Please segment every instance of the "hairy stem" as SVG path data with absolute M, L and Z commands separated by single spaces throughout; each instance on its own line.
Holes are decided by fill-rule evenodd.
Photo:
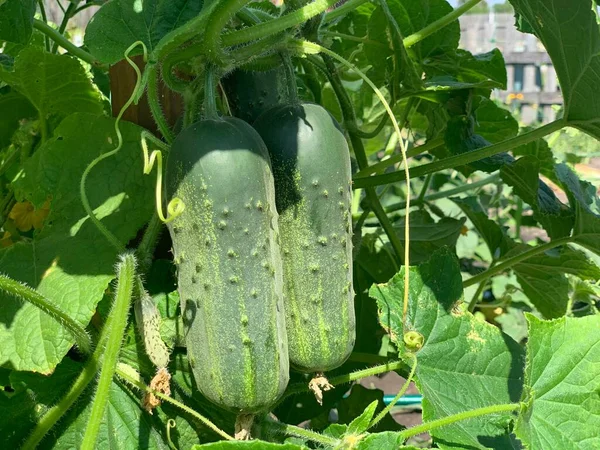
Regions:
M 412 365 L 411 370 L 408 377 L 405 381 L 402 387 L 394 398 L 370 423 L 369 428 L 376 426 L 392 409 L 399 400 L 405 393 L 410 385 L 415 373 L 417 365 L 417 359 L 415 353 L 407 353 L 413 361 Z
M 405 430 L 399 433 L 404 440 L 422 433 L 429 432 L 435 429 L 455 423 L 460 421 L 496 413 L 515 411 L 520 408 L 520 404 L 500 404 L 476 409 L 453 415 L 425 423 Z
M 437 172 L 443 170 L 460 166 L 507 151 L 530 142 L 534 141 L 563 128 L 567 125 L 563 119 L 562 118 L 534 130 L 527 132 L 505 141 L 466 153 L 439 160 L 435 162 L 412 168 L 409 172 L 409 178 L 414 178 Z M 407 177 L 403 170 L 390 173 L 372 176 L 367 176 L 354 179 L 353 189 L 371 187 L 404 181 Z
M 209 420 L 184 404 L 166 395 L 151 388 L 144 383 L 139 375 L 133 368 L 122 363 L 118 363 L 116 370 L 116 374 L 126 382 L 143 391 L 151 393 L 162 400 L 171 404 L 194 417 L 209 428 L 222 437 L 227 440 L 234 440 L 234 438 L 219 428 Z
M 94 66 L 101 68 L 107 68 L 105 65 L 99 62 L 89 53 L 73 44 L 64 36 L 41 20 L 35 19 L 34 18 L 33 27 L 41 32 L 52 40 L 58 45 L 66 50 L 73 55 L 86 62 Z
M 139 265 L 139 272 L 143 274 L 148 271 L 152 262 L 152 258 L 163 224 L 159 217 L 157 212 L 155 211 L 145 231 L 141 242 L 136 251 L 136 253 Z
M 95 394 L 91 413 L 86 428 L 81 447 L 85 450 L 93 450 L 96 446 L 97 437 L 103 418 L 117 362 L 123 339 L 123 335 L 126 328 L 134 284 L 135 274 L 135 257 L 131 254 L 127 254 L 122 257 L 117 269 L 117 286 L 115 299 L 111 313 L 114 317 L 112 325 L 103 356 L 102 367 L 97 389 Z
M 339 444 L 339 440 L 310 430 L 278 422 L 265 422 L 264 426 L 271 429 L 273 431 L 283 435 L 295 436 L 309 440 L 323 445 L 335 447 Z
M 325 24 L 330 22 L 340 17 L 341 17 L 357 8 L 361 5 L 368 2 L 370 0 L 349 0 L 341 6 L 332 10 L 325 15 L 322 23 Z
M 502 262 L 490 268 L 483 272 L 468 279 L 463 282 L 463 287 L 467 287 L 481 282 L 503 271 L 508 269 L 517 264 L 526 260 L 527 259 L 547 251 L 554 248 L 574 241 L 576 239 L 570 236 L 554 240 L 549 242 L 532 248 L 524 252 L 505 260 Z
M 25 442 L 22 448 L 24 450 L 32 450 L 36 448 L 39 443 L 46 434 L 60 419 L 71 407 L 96 376 L 105 348 L 105 344 L 111 330 L 115 315 L 114 310 L 109 314 L 100 334 L 96 347 L 93 353 L 86 363 L 82 371 L 78 376 L 70 388 L 66 395 L 62 397 L 58 403 L 47 410 L 45 414 L 39 420 L 31 434 Z
M 241 44 L 248 42 L 278 33 L 294 26 L 299 25 L 320 14 L 336 3 L 336 0 L 316 0 L 297 10 L 273 20 L 266 22 L 244 29 L 226 34 L 222 36 L 222 44 L 225 47 Z
M 67 26 L 70 19 L 73 15 L 76 9 L 78 2 L 70 2 L 64 14 L 63 18 L 59 27 L 58 32 L 63 36 Z M 52 53 L 57 53 L 59 45 L 55 41 L 55 44 L 52 49 Z
M 160 103 L 158 89 L 158 68 L 156 64 L 150 64 L 146 67 L 147 75 L 147 96 L 148 102 L 152 116 L 157 126 L 159 131 L 168 144 L 173 143 L 174 135 L 168 124 L 161 105 Z
M 220 64 L 222 60 L 222 50 L 220 46 L 221 33 L 226 24 L 235 14 L 235 13 L 248 4 L 250 0 L 218 0 L 219 4 L 209 19 L 205 32 L 205 36 L 203 41 L 204 51 L 209 61 L 215 64 Z
M 468 0 L 462 5 L 458 7 L 448 14 L 427 26 L 421 30 L 408 36 L 404 40 L 404 46 L 408 48 L 414 45 L 440 30 L 448 25 L 472 8 L 478 4 L 481 0 Z

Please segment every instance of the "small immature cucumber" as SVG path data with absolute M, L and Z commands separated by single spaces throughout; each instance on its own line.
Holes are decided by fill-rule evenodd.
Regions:
M 275 178 L 276 198 L 284 266 L 284 297 L 290 361 L 294 368 L 307 372 L 324 372 L 340 366 L 350 355 L 355 341 L 355 317 L 353 304 L 351 219 L 350 215 L 351 193 L 351 172 L 348 146 L 340 126 L 323 107 L 313 104 L 296 104 L 274 107 L 259 117 L 254 125 L 266 144 L 270 154 Z
M 287 99 L 287 89 L 284 82 L 283 70 L 279 67 L 264 71 L 249 71 L 238 68 L 222 79 L 222 83 L 227 96 L 232 115 L 251 123 L 262 113 L 270 108 L 283 102 Z
M 215 120 L 202 120 L 183 130 L 173 142 L 166 172 L 166 185 L 169 198 L 178 197 L 185 203 L 185 210 L 169 226 L 178 273 L 178 284 L 188 355 L 197 386 L 202 394 L 221 407 L 240 413 L 250 413 L 268 409 L 284 393 L 289 377 L 289 367 L 282 294 L 282 274 L 273 180 L 268 153 L 260 137 L 247 123 L 234 117 Z

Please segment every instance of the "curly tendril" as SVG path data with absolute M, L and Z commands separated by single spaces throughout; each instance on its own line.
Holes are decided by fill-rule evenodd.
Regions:
M 140 92 L 143 91 L 142 76 L 139 68 L 129 57 L 130 54 L 136 47 L 141 45 L 143 49 L 143 59 L 146 63 L 148 55 L 147 49 L 144 43 L 140 41 L 135 41 L 124 53 L 124 57 L 134 70 L 137 76 L 135 86 L 131 96 L 121 109 L 114 124 L 118 144 L 114 150 L 104 153 L 96 158 L 88 165 L 83 174 L 80 183 L 80 197 L 85 210 L 91 221 L 95 224 L 98 229 L 115 248 L 119 252 L 123 252 L 125 248 L 118 238 L 98 219 L 91 207 L 86 192 L 86 183 L 88 175 L 96 165 L 105 159 L 117 154 L 123 145 L 123 139 L 120 127 L 120 122 L 124 113 L 134 101 L 134 100 L 140 96 Z
M 156 206 L 158 217 L 164 223 L 169 223 L 177 217 L 182 214 L 185 208 L 184 202 L 179 198 L 174 198 L 167 204 L 167 216 L 164 215 L 162 205 L 162 179 L 163 175 L 162 171 L 163 165 L 162 160 L 162 150 L 155 150 L 149 153 L 147 141 L 150 141 L 163 150 L 166 150 L 167 146 L 150 133 L 144 130 L 141 135 L 141 142 L 144 159 L 144 166 L 143 173 L 146 175 L 150 174 L 156 161 L 157 169 L 157 176 L 155 192 Z

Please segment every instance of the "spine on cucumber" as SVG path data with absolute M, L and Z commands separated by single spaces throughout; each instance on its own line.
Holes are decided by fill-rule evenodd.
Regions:
M 289 366 L 282 292 L 282 274 L 273 180 L 268 153 L 260 136 L 246 123 L 234 117 L 215 120 L 202 120 L 182 131 L 173 143 L 167 164 L 166 187 L 169 198 L 178 197 L 185 203 L 185 210 L 169 226 L 178 273 L 178 284 L 189 359 L 197 386 L 203 395 L 218 405 L 237 413 L 251 413 L 268 409 L 282 394 L 287 386 Z
M 324 372 L 340 366 L 350 356 L 355 340 L 355 319 L 353 303 L 351 221 L 350 213 L 351 195 L 351 173 L 348 146 L 340 126 L 324 108 L 314 104 L 295 104 L 274 107 L 259 117 L 253 125 L 263 139 L 270 153 L 275 181 L 276 198 L 284 266 L 284 297 L 290 362 L 295 369 L 306 372 Z

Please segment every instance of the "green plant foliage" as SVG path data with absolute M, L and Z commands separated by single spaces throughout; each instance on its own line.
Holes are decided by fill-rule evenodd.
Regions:
M 460 305 L 462 293 L 460 270 L 456 258 L 445 249 L 434 254 L 429 262 L 411 269 L 410 301 L 406 329 L 418 330 L 425 337 L 425 345 L 416 353 L 418 386 L 424 397 L 423 410 L 424 420 L 431 420 L 479 407 L 517 401 L 522 392 L 523 351 L 514 341 L 489 324 L 478 321 Z M 468 420 L 432 432 L 434 437 L 448 446 L 471 446 L 475 448 L 485 448 L 476 436 L 480 433 L 487 437 L 487 445 L 508 446 L 510 441 L 506 428 L 509 417 L 503 415 Z M 402 316 L 403 270 L 388 283 L 372 287 L 369 294 L 378 301 L 381 325 L 390 333 L 392 340 L 400 350 L 404 349 Z
M 32 34 L 33 28 L 33 20 L 36 9 L 36 0 L 5 0 L 0 3 L 0 41 L 6 41 L 21 44 L 26 44 L 29 40 Z
M 600 357 L 597 332 L 600 327 L 600 205 L 597 161 L 600 145 L 600 34 L 596 0 L 516 0 L 493 6 L 477 0 L 290 0 L 279 6 L 269 1 L 225 0 L 64 0 L 58 19 L 46 0 L 0 0 L 0 279 L 0 447 L 31 449 L 97 448 L 299 450 L 475 449 L 584 450 L 600 448 Z M 299 242 L 294 263 L 308 274 L 319 265 L 306 249 L 341 243 L 347 254 L 324 253 L 331 265 L 344 265 L 344 278 L 305 279 L 303 295 L 327 286 L 331 295 L 346 295 L 356 317 L 356 340 L 348 334 L 341 365 L 325 373 L 300 373 L 278 349 L 290 346 L 289 330 L 267 336 L 271 317 L 285 317 L 288 299 L 268 305 L 254 272 L 268 285 L 299 286 L 278 262 L 286 255 L 282 222 L 297 219 L 272 205 L 264 222 L 254 216 L 265 210 L 260 191 L 282 195 L 271 174 L 278 171 L 303 192 L 343 176 L 351 190 L 325 189 L 319 193 L 347 218 L 342 241 L 324 211 L 308 208 L 303 217 L 310 242 Z M 510 85 L 504 53 L 496 47 L 478 55 L 462 48 L 460 15 L 493 10 L 515 15 L 515 26 L 545 47 L 556 70 L 564 103 L 552 123 L 520 124 L 520 98 L 504 106 L 494 92 Z M 328 173 L 326 179 L 299 184 L 293 150 L 306 136 L 276 120 L 259 123 L 267 106 L 285 111 L 298 98 L 338 120 L 343 153 L 349 151 L 352 181 L 323 138 L 303 169 L 308 174 Z M 245 400 L 253 394 L 229 382 L 240 375 L 231 361 L 243 358 L 246 379 L 273 372 L 290 383 L 250 414 L 223 409 L 225 396 Z M 304 341 L 318 360 L 317 340 L 342 341 L 333 332 L 342 312 L 325 308 L 326 324 L 309 304 L 299 315 L 314 322 Z M 217 254 L 204 246 L 211 233 L 223 236 L 225 226 L 232 245 L 253 250 L 249 257 L 230 247 Z M 265 150 L 266 135 L 291 156 L 278 167 Z M 205 175 L 187 186 L 172 181 L 185 165 L 190 173 Z M 219 342 L 221 362 L 193 356 Z M 220 217 L 211 217 L 207 191 L 220 194 Z M 185 155 L 175 159 L 170 143 L 188 135 Z M 245 129 L 247 152 L 242 156 L 232 121 Z M 182 234 L 175 196 L 184 201 L 188 227 Z M 421 404 L 408 407 L 404 394 L 409 386 L 422 396 Z M 216 139 L 214 127 L 197 128 L 209 115 L 224 127 Z M 307 112 L 298 112 L 297 123 L 314 133 Z M 221 294 L 197 296 L 218 279 Z M 247 324 L 264 340 L 241 339 Z M 399 392 L 389 388 L 398 377 L 411 380 Z M 264 250 L 274 267 L 251 261 Z M 271 247 L 251 237 L 259 231 L 270 237 Z M 210 264 L 190 263 L 200 249 Z M 258 396 L 272 389 L 264 383 L 252 387 Z M 222 375 L 218 388 L 210 376 L 216 366 Z M 247 165 L 251 159 L 262 167 L 258 173 Z M 241 326 L 236 340 L 223 338 Z M 192 327 L 202 340 L 189 339 Z M 75 34 L 70 25 L 84 22 Z
M 112 0 L 103 5 L 86 29 L 85 43 L 92 53 L 98 60 L 108 64 L 113 64 L 123 59 L 124 51 L 136 41 L 142 41 L 147 47 L 151 51 L 161 38 L 169 32 L 179 27 L 197 15 L 203 6 L 203 0 L 153 0 L 144 2 L 133 0 Z
M 524 406 L 516 423 L 515 432 L 527 448 L 549 448 L 548 444 L 566 449 L 593 448 L 600 446 L 600 437 L 596 431 L 600 425 L 600 381 L 597 368 L 600 361 L 600 349 L 597 338 L 597 331 L 600 324 L 599 316 L 580 318 L 562 318 L 548 323 L 527 315 L 529 338 L 527 344 L 527 361 L 523 394 Z

